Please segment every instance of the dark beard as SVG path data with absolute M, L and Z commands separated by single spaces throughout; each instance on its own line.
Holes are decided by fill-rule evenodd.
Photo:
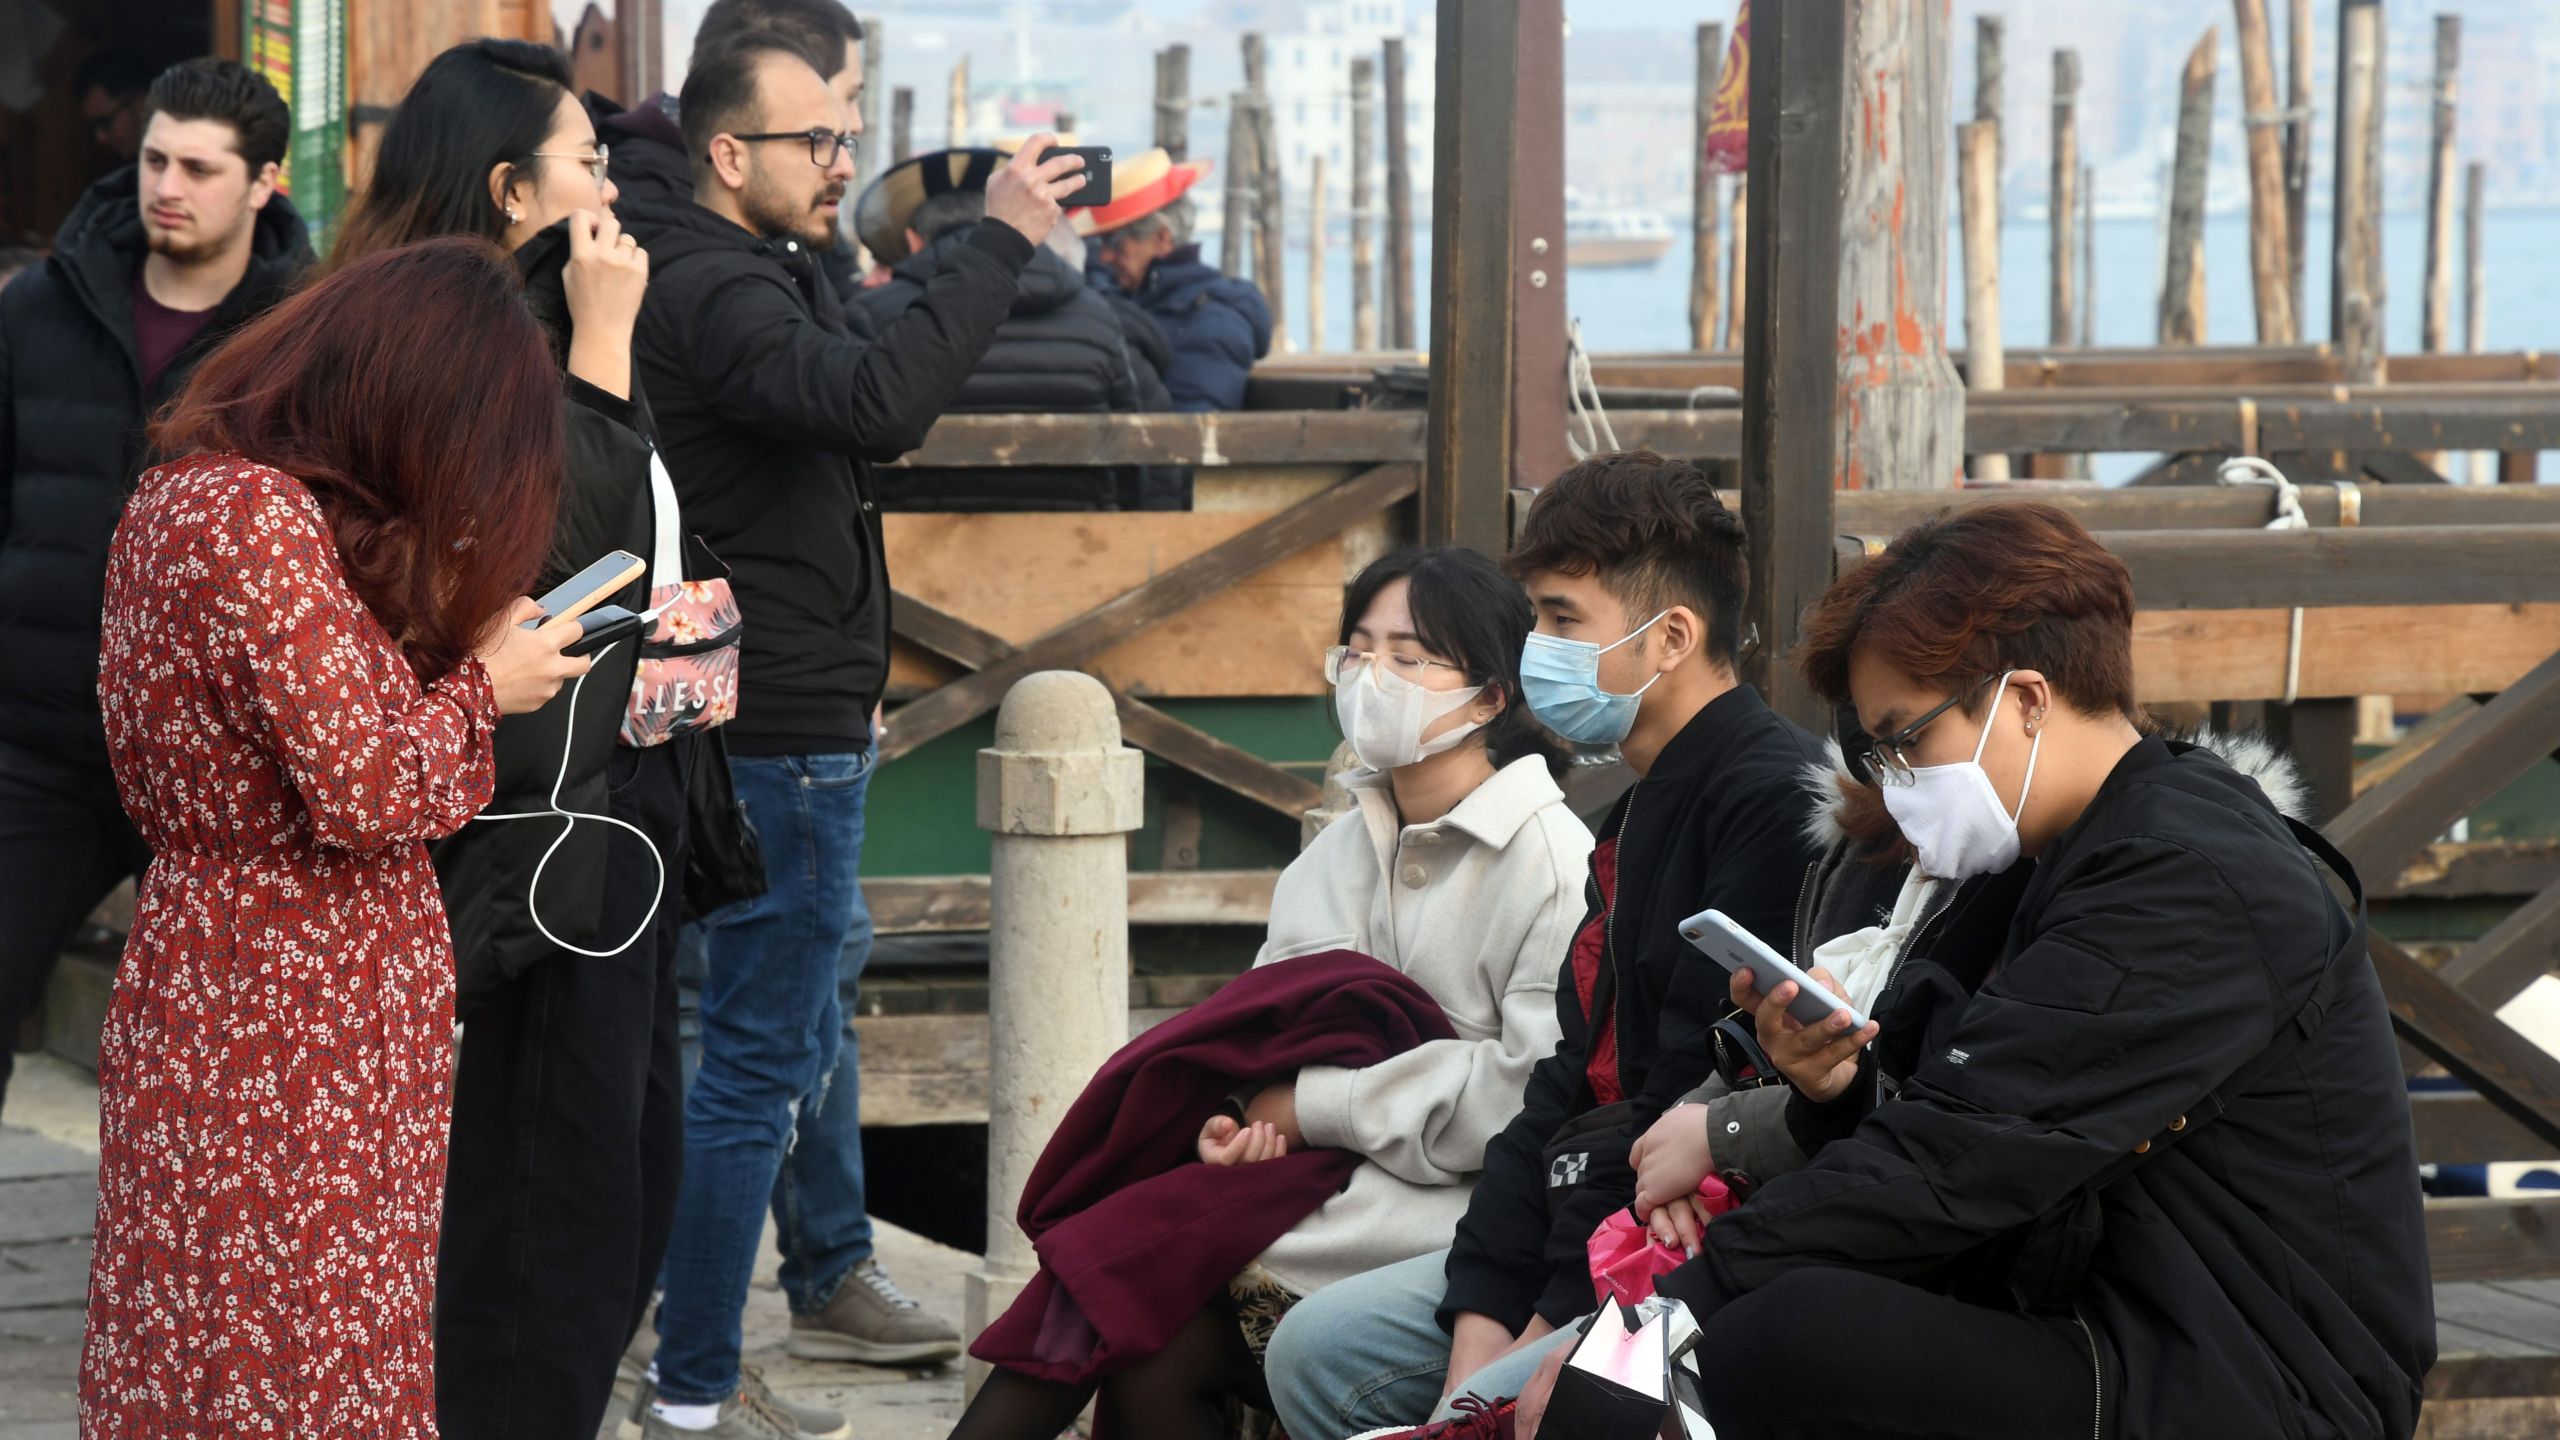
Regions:
M 749 187 L 741 196 L 741 209 L 752 230 L 768 238 L 795 238 L 819 250 L 831 250 L 836 242 L 833 224 L 822 218 L 814 204 L 800 205 L 774 195 L 761 183 Z M 822 201 L 831 197 L 841 203 L 842 192 L 831 185 L 816 198 Z

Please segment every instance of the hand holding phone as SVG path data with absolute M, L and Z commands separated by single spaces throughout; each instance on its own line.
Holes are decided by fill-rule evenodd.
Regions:
M 1100 206 L 1109 203 L 1113 197 L 1113 150 L 1107 146 L 1056 146 L 1049 150 L 1043 159 L 1072 155 L 1084 160 L 1083 169 L 1078 173 L 1085 179 L 1082 187 L 1063 197 L 1062 203 L 1078 207 Z
M 536 601 L 519 598 L 506 623 L 496 624 L 476 654 L 486 669 L 497 707 L 502 716 L 537 711 L 554 697 L 562 685 L 585 673 L 592 662 L 565 652 L 582 631 L 578 619 L 543 620 Z
M 576 618 L 601 604 L 645 571 L 647 563 L 629 552 L 617 550 L 606 554 L 557 586 L 534 602 L 539 608 L 539 615 L 522 628 L 533 629 L 545 622 Z
M 1680 923 L 1680 932 L 1693 946 L 1730 972 L 1748 970 L 1755 988 L 1764 997 L 1790 981 L 1800 988 L 1786 1012 L 1802 1025 L 1815 1026 L 1842 1010 L 1850 1011 L 1852 1031 L 1865 1027 L 1868 1018 L 1719 910 L 1709 909 Z

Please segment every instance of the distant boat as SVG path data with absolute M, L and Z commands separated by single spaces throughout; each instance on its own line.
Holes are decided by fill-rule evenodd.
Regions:
M 1649 211 L 1585 208 L 1569 203 L 1565 222 L 1567 263 L 1572 268 L 1645 268 L 1655 264 L 1675 245 L 1676 237 L 1671 225 L 1661 214 Z

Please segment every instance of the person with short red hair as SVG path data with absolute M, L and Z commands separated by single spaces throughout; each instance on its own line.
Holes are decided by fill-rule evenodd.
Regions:
M 1989 504 L 1918 525 L 1839 581 L 1805 622 L 1804 670 L 1825 699 L 1850 705 L 1872 739 L 1849 756 L 1924 870 L 1949 881 L 2002 871 L 2024 858 L 2035 866 L 2004 947 L 1996 955 L 1917 955 L 1878 1000 L 1872 1022 L 1853 1030 L 1846 1011 L 1800 1028 L 1783 1015 L 1792 984 L 1765 996 L 1738 987 L 1794 1091 L 1787 1122 L 1814 1157 L 1706 1226 L 1695 1258 L 1661 1282 L 1701 1323 L 1703 1400 L 1719 1437 L 2409 1436 L 2436 1344 L 2409 1106 L 2388 1013 L 2367 956 L 2360 891 L 2343 859 L 2317 834 L 2279 814 L 2256 782 L 2205 750 L 2153 734 L 2135 697 L 2130 573 L 2066 512 L 2042 503 Z M 1521 1399 L 1521 1435 L 1534 1435 L 1554 1366 Z M 2332 893 L 2324 866 L 2358 896 L 2352 913 Z

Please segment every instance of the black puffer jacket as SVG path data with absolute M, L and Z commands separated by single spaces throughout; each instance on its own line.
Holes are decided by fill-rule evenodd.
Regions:
M 280 300 L 311 255 L 303 222 L 281 192 L 255 215 L 249 269 L 202 331 L 175 356 L 146 394 L 132 324 L 133 295 L 147 251 L 138 208 L 136 171 L 128 166 L 95 182 L 60 228 L 51 257 L 0 291 L 0 627 L 11 639 L 11 694 L 0 710 L 0 739 L 64 758 L 106 764 L 96 686 L 106 552 L 135 477 L 151 463 L 144 452 L 147 417 L 181 389 L 200 359 L 239 326 Z
M 1877 1013 L 1881 1034 L 1868 1067 L 1897 1098 L 1876 1105 L 1877 1085 L 1855 1084 L 1840 1103 L 1790 1112 L 1817 1158 L 1710 1225 L 1702 1254 L 1661 1284 L 1702 1314 L 1799 1266 L 1844 1266 L 1980 1298 L 2005 1292 L 2004 1238 L 2049 1212 L 2135 1147 L 2158 1137 L 2265 1049 L 2303 1004 L 2353 927 L 2315 864 L 2255 783 L 2210 752 L 2150 737 L 2121 761 L 2081 819 L 2041 854 L 2003 953 L 1918 960 Z M 2377 1440 L 2410 1435 L 2436 1344 L 2410 1110 L 2378 981 L 2361 956 L 2350 956 L 2325 1022 L 2275 1070 L 2207 1122 L 2102 1192 L 2105 1232 L 2073 1309 L 2089 1329 L 2100 1432 L 2131 1440 L 2212 1434 Z
M 868 344 L 848 331 L 841 305 L 799 241 L 764 239 L 697 205 L 617 207 L 651 258 L 651 277 L 634 348 L 687 527 L 726 566 L 748 628 L 741 649 L 741 709 L 725 728 L 732 754 L 858 753 L 870 743 L 869 714 L 886 684 L 890 592 L 869 466 L 912 450 L 965 382 L 1007 312 L 1033 244 L 1000 221 L 979 224 L 918 300 Z
M 474 822 L 431 848 L 452 928 L 458 976 L 457 1015 L 464 1015 L 490 989 L 542 960 L 563 955 L 535 927 L 532 906 L 555 937 L 586 949 L 608 949 L 623 937 L 598 935 L 610 827 L 589 819 L 574 823 L 536 819 Z M 628 401 L 565 373 L 566 479 L 552 553 L 537 594 L 614 549 L 650 559 L 654 539 L 649 412 L 635 383 Z M 602 654 L 574 695 L 567 686 L 539 711 L 502 718 L 494 738 L 495 785 L 489 814 L 547 811 L 568 749 L 560 806 L 585 815 L 608 813 L 607 769 L 636 668 L 637 644 L 626 640 Z M 571 331 L 562 277 L 569 249 L 565 222 L 534 237 L 516 252 L 531 304 L 564 363 Z M 638 611 L 647 605 L 648 579 L 645 575 L 609 601 Z M 556 839 L 538 894 L 532 886 L 536 868 Z
M 1153 367 L 1140 359 L 1119 312 L 1058 254 L 1042 246 L 1022 270 L 1009 313 L 948 412 L 1063 414 L 1170 410 L 1171 401 Z M 1144 486 L 1137 466 L 1112 469 L 887 470 L 878 476 L 882 506 L 895 510 L 970 511 L 1102 510 L 1133 507 Z M 946 231 L 895 267 L 891 280 L 859 295 L 852 308 L 877 334 L 916 301 L 973 227 Z
M 1594 1307 L 1585 1244 L 1600 1220 L 1633 1200 L 1633 1176 L 1624 1155 L 1647 1125 L 1714 1071 L 1709 1031 L 1731 1009 L 1724 972 L 1680 938 L 1678 923 L 1705 908 L 1718 908 L 1776 946 L 1786 942 L 1804 869 L 1819 853 L 1806 835 L 1803 769 L 1820 761 L 1820 744 L 1743 685 L 1709 703 L 1673 740 L 1598 828 L 1586 917 L 1558 978 L 1557 1002 L 1563 1034 L 1556 1051 L 1533 1069 L 1519 1114 L 1489 1143 L 1482 1175 L 1453 1241 L 1441 1319 L 1445 1328 L 1462 1312 L 1486 1313 L 1517 1332 L 1534 1312 L 1562 1325 Z M 1595 1053 L 1625 1098 L 1624 1120 L 1610 1114 L 1605 1153 L 1570 1196 L 1552 1205 L 1545 1149 L 1560 1129 L 1605 1108 L 1590 1079 Z

